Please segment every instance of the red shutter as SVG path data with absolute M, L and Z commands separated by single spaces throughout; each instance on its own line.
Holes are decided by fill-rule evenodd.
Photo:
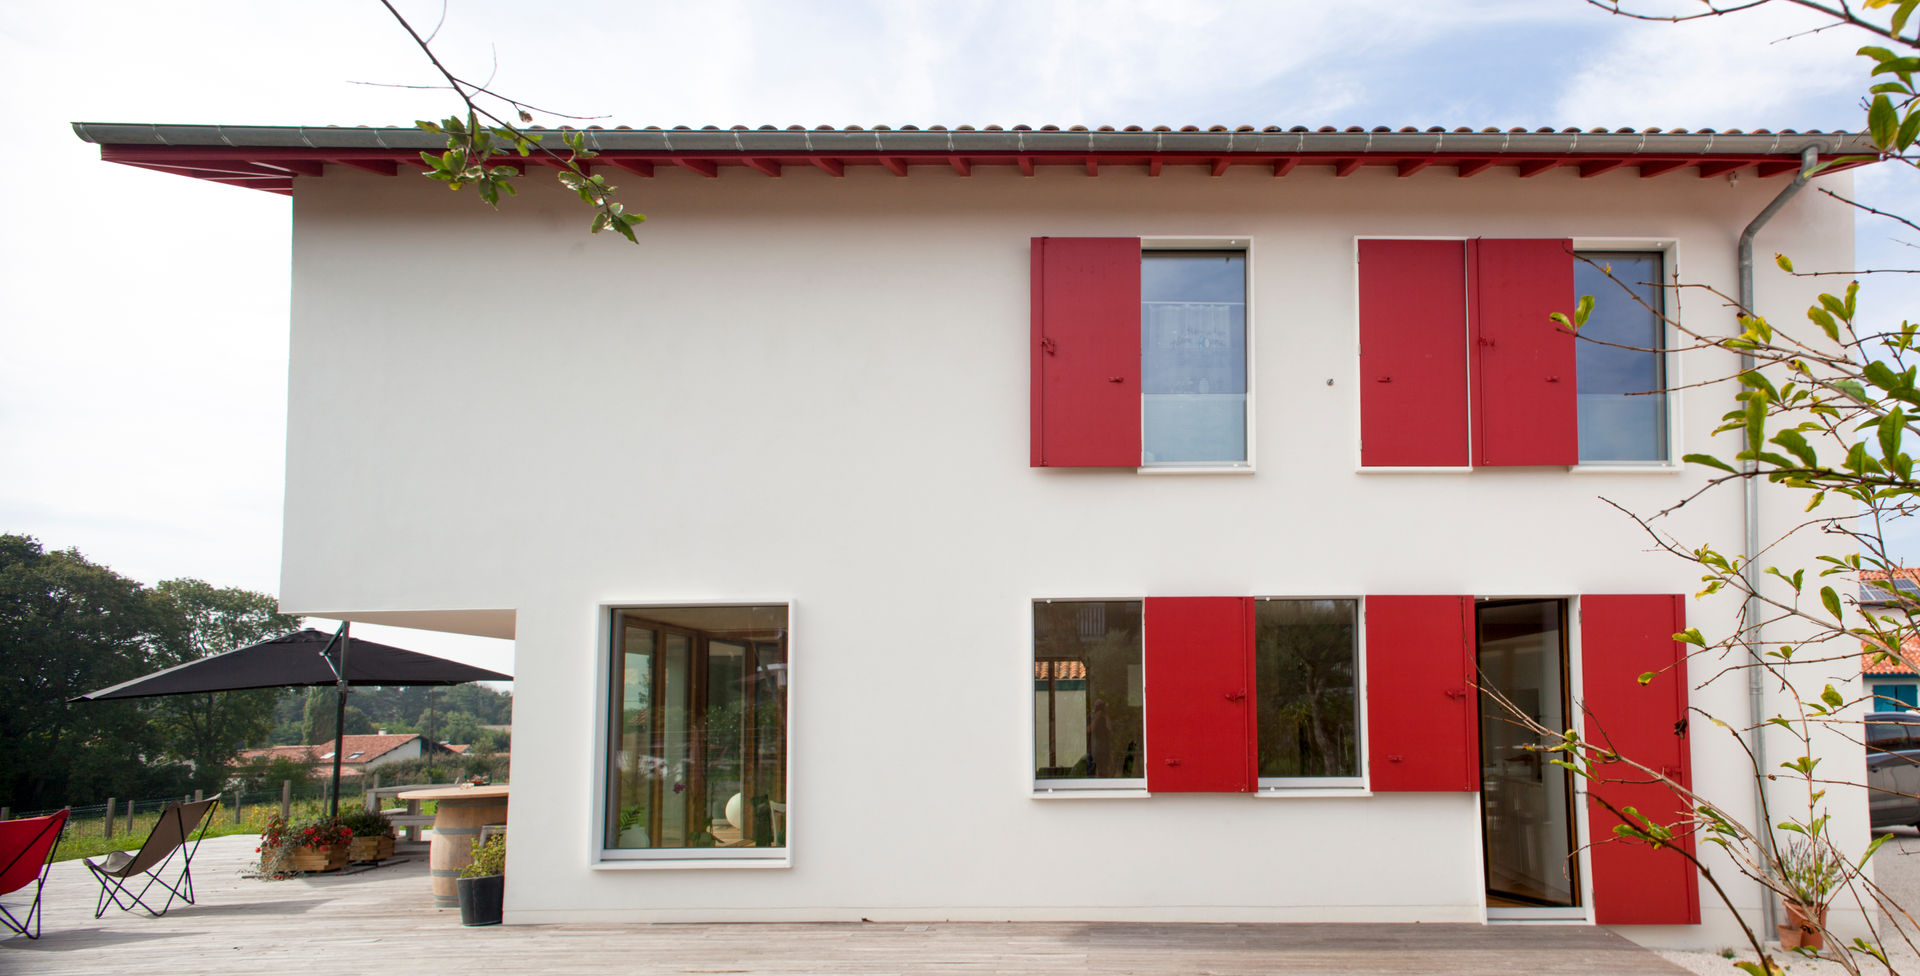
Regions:
M 1429 240 L 1362 240 L 1358 242 L 1358 292 L 1360 337 L 1361 463 L 1365 466 L 1464 466 L 1469 464 L 1467 317 L 1465 242 Z
M 1688 690 L 1684 646 L 1671 637 L 1685 628 L 1684 597 L 1677 595 L 1589 595 L 1581 599 L 1584 730 L 1586 739 L 1652 768 L 1690 788 L 1689 740 L 1686 734 Z M 1657 823 L 1670 824 L 1687 815 L 1686 804 L 1667 788 L 1657 784 L 1605 783 L 1604 778 L 1641 778 L 1638 770 L 1602 765 L 1588 783 L 1592 873 L 1596 922 L 1603 924 L 1696 924 L 1700 922 L 1697 870 L 1674 850 L 1655 850 L 1642 843 L 1615 839 L 1612 828 L 1622 821 L 1599 802 L 1601 798 L 1619 810 L 1630 806 Z M 1690 854 L 1695 848 L 1689 835 L 1677 843 Z M 1648 685 L 1639 684 L 1640 674 L 1655 673 Z
M 1477 791 L 1479 787 L 1478 731 L 1474 689 L 1473 600 L 1467 596 L 1371 596 L 1365 599 L 1369 784 L 1375 792 Z
M 1144 603 L 1145 724 L 1147 781 L 1149 792 L 1252 792 L 1256 785 L 1252 689 L 1252 600 L 1244 598 L 1147 598 Z
M 1472 393 L 1474 462 L 1475 466 L 1572 465 L 1578 462 L 1575 337 L 1548 319 L 1553 312 L 1571 313 L 1575 304 L 1571 241 L 1482 239 L 1471 242 L 1469 253 L 1472 278 L 1474 354 Z
M 1032 337 L 1031 466 L 1138 466 L 1141 460 L 1140 313 L 1140 244 L 1138 238 L 1034 238 L 1031 251 Z

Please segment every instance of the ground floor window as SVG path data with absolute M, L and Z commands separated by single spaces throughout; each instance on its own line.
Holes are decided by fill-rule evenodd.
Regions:
M 1142 661 L 1142 604 L 1137 601 L 1040 601 L 1034 605 L 1035 780 L 1142 780 L 1144 776 L 1143 672 Z
M 614 611 L 605 847 L 612 850 L 786 847 L 788 610 L 784 605 L 627 608 Z
M 1254 629 L 1258 775 L 1265 786 L 1302 785 L 1300 781 L 1354 779 L 1360 777 L 1357 656 L 1358 652 L 1358 601 L 1349 599 L 1262 599 L 1255 604 Z

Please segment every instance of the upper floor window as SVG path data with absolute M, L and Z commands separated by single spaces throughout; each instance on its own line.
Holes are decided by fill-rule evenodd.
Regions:
M 1147 251 L 1141 258 L 1141 364 L 1143 399 L 1143 461 L 1144 465 L 1239 463 L 1246 462 L 1247 347 L 1245 253 L 1236 251 Z
M 1035 238 L 1032 243 L 1032 308 L 1031 465 L 1037 466 L 1095 467 L 1190 466 L 1244 468 L 1250 461 L 1247 436 L 1249 391 L 1246 256 L 1240 241 L 1145 243 L 1137 238 Z
M 1579 445 L 1581 463 L 1664 462 L 1669 459 L 1666 380 L 1662 350 L 1665 336 L 1663 256 L 1660 252 L 1583 252 L 1574 269 L 1576 294 L 1593 296 L 1594 304 L 1577 347 Z

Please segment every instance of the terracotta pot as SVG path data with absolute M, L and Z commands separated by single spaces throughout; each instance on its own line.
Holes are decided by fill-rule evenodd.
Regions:
M 1777 927 L 1782 948 L 1786 950 L 1803 947 L 1818 951 L 1824 949 L 1824 937 L 1823 933 L 1826 917 L 1825 906 L 1821 907 L 1816 916 L 1810 921 L 1799 907 L 1788 902 L 1785 906 L 1787 922 Z
M 355 836 L 349 844 L 347 859 L 351 862 L 370 862 L 383 860 L 393 856 L 395 843 L 394 838 L 383 836 L 365 837 Z

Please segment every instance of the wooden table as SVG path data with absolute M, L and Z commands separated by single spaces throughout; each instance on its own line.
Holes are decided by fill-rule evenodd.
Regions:
M 435 907 L 458 907 L 456 879 L 462 869 L 472 862 L 472 845 L 485 825 L 506 823 L 508 813 L 508 785 L 453 786 L 414 790 L 398 794 L 398 799 L 409 801 L 437 801 L 428 860 Z

